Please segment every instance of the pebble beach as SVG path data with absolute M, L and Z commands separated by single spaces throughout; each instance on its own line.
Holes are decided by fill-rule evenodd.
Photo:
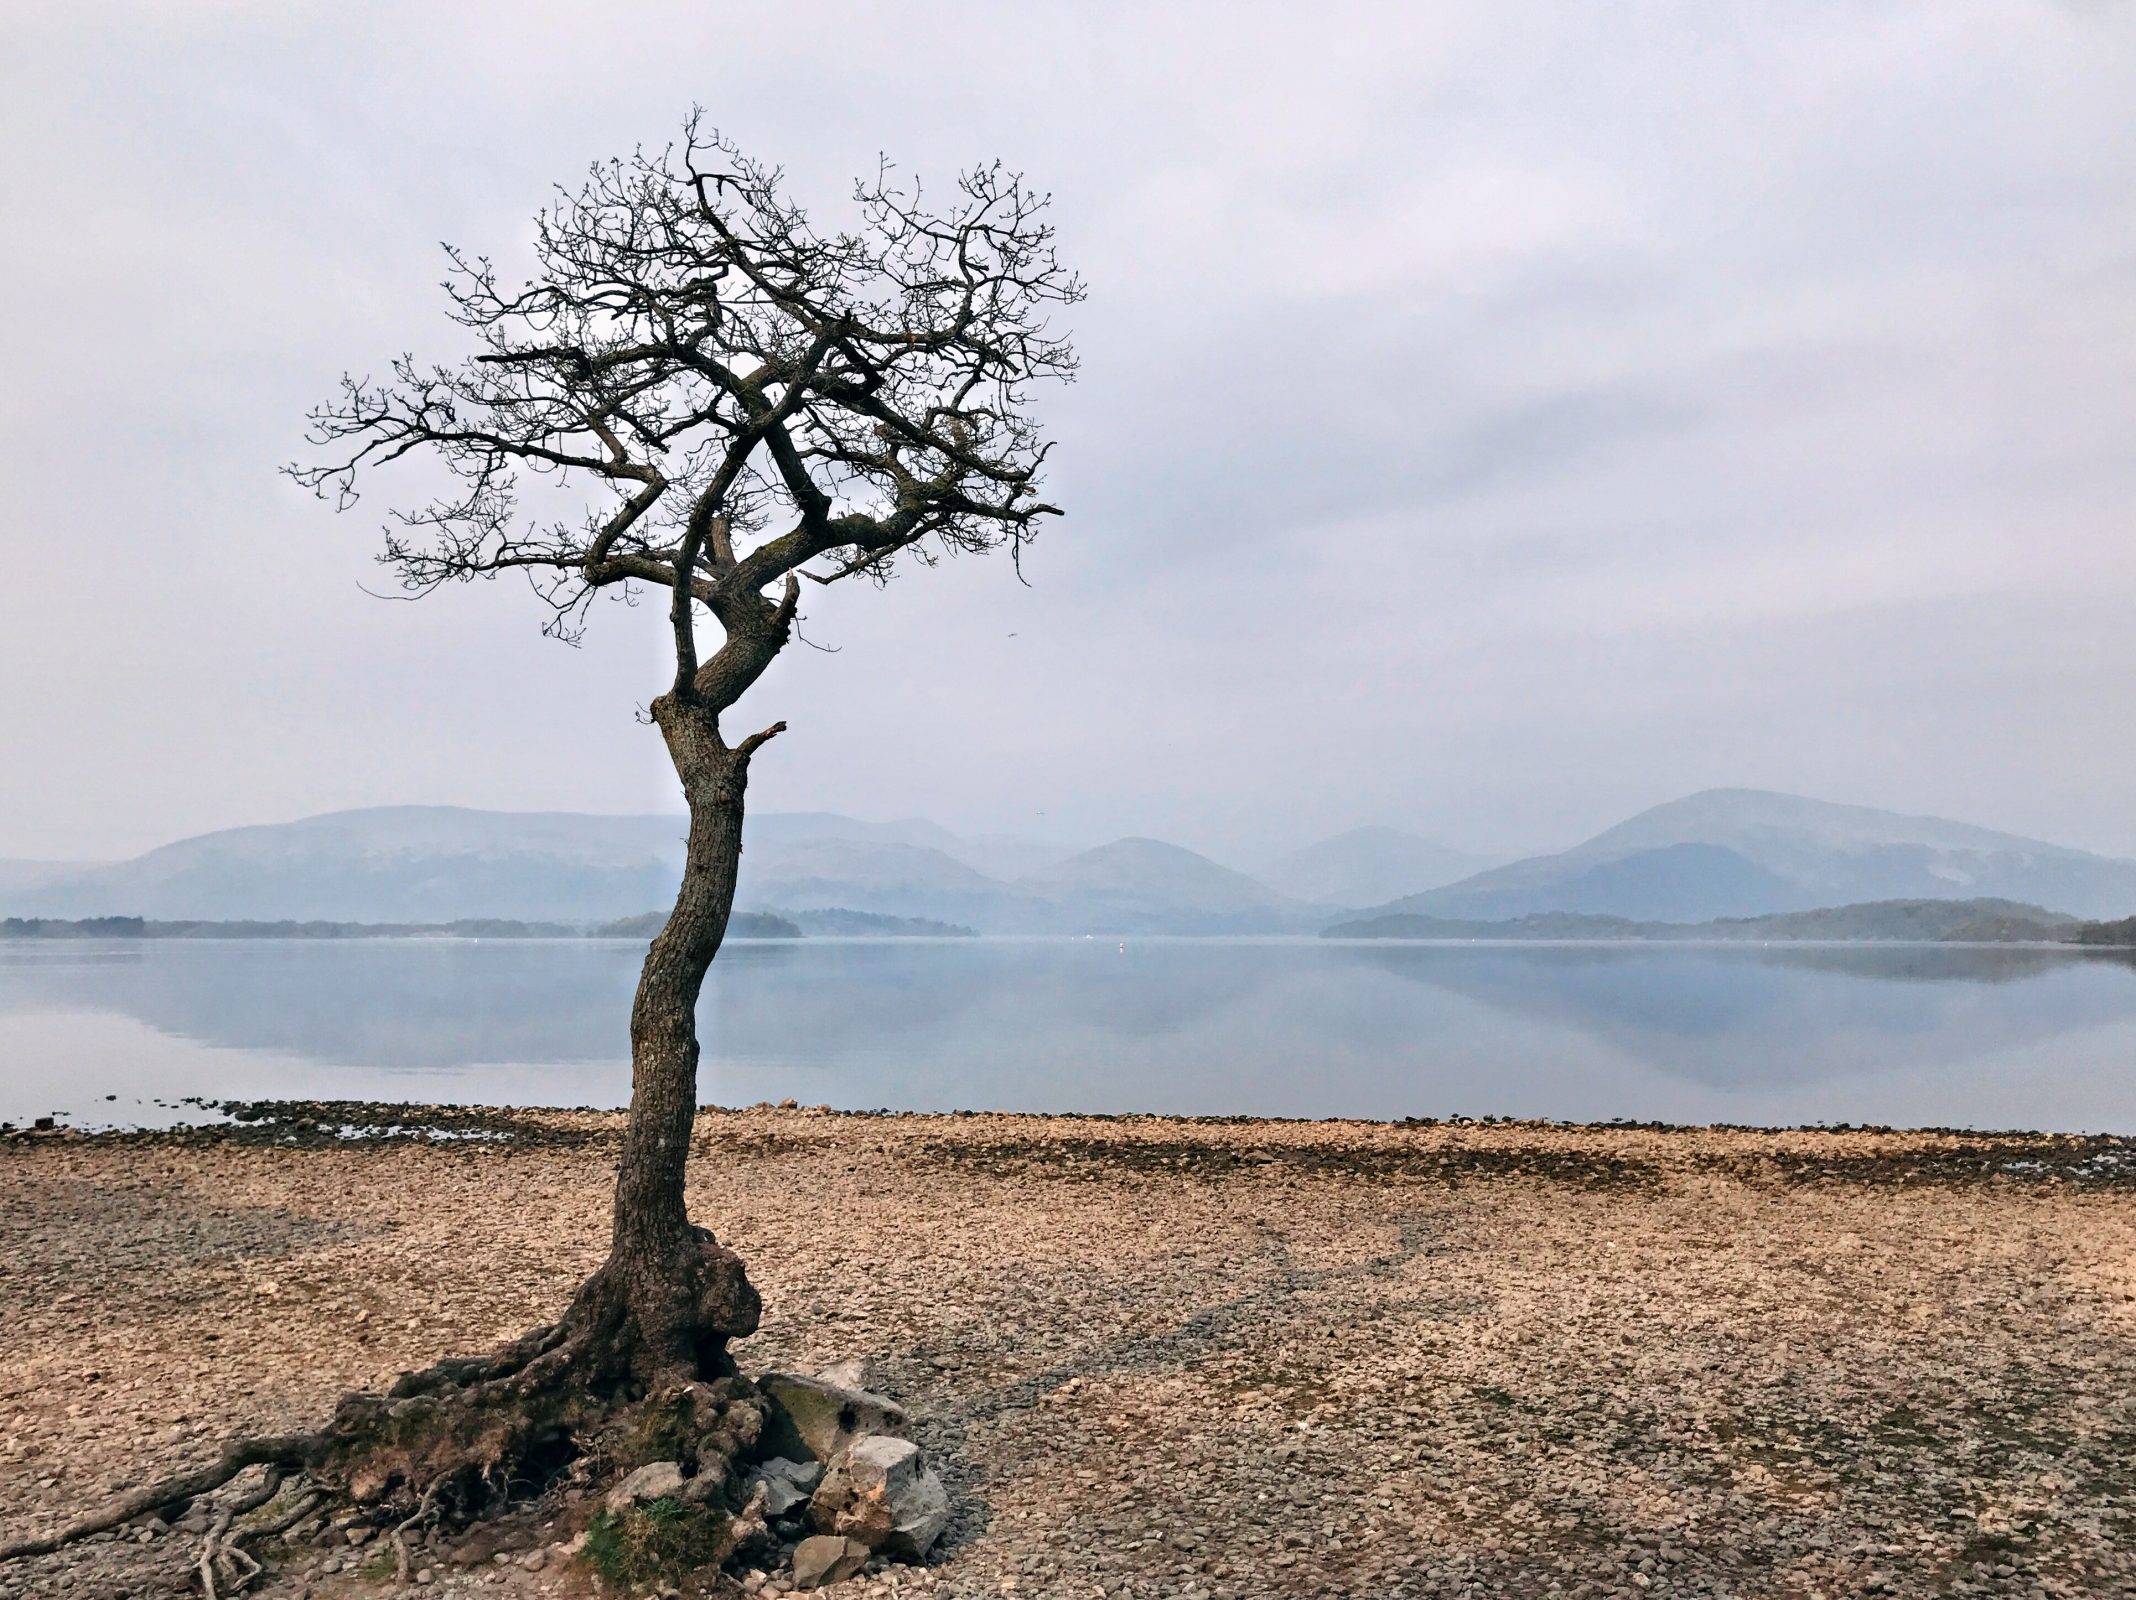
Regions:
M 744 1257 L 767 1305 L 762 1332 L 736 1348 L 745 1372 L 859 1362 L 906 1409 L 956 1505 L 950 1530 L 924 1564 L 862 1572 L 828 1594 L 1070 1597 L 2100 1595 L 2136 1594 L 2136 1140 L 2023 1134 L 841 1113 L 766 1106 L 701 1114 L 692 1159 L 691 1210 Z M 48 1531 L 130 1484 L 211 1459 L 225 1436 L 314 1426 L 340 1394 L 547 1321 L 603 1254 L 617 1114 L 289 1104 L 213 1128 L 93 1136 L 57 1130 L 0 1136 L 0 1543 Z M 255 1596 L 591 1595 L 594 1578 L 563 1550 L 429 1551 L 406 1584 L 325 1540 L 264 1544 Z M 148 1524 L 0 1571 L 4 1600 L 177 1594 L 195 1583 L 188 1530 Z

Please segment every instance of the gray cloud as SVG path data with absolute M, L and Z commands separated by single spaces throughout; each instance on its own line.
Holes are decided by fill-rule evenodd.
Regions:
M 9 345 L 0 355 L 1 558 L 0 855 L 110 855 L 210 827 L 388 800 L 622 810 L 663 804 L 670 788 L 655 741 L 628 714 L 657 687 L 658 632 L 617 611 L 574 653 L 541 641 L 526 597 L 501 584 L 404 606 L 367 600 L 371 517 L 333 519 L 272 476 L 338 371 L 443 346 L 437 240 L 511 257 L 549 183 L 672 126 L 698 100 L 827 213 L 879 150 L 934 178 L 998 152 L 1056 192 L 1065 244 L 1095 291 L 1076 317 L 1086 375 L 1053 405 L 1068 518 L 1032 553 L 1026 590 L 1000 565 L 963 563 L 813 605 L 811 639 L 757 693 L 795 732 L 759 770 L 759 801 L 1091 837 L 1148 830 L 1226 853 L 1378 819 L 1497 849 L 1557 843 L 1693 786 L 1740 782 L 1947 814 L 2136 854 L 2132 497 L 2136 474 L 2136 27 L 2120 9 L 1803 4 L 1756 20 L 1700 6 L 806 6 L 759 14 L 694 6 L 371 6 L 355 17 L 256 5 L 47 7 L 14 21 L 0 84 Z

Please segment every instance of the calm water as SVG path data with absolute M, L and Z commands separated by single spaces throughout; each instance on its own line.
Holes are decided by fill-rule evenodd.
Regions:
M 704 1005 L 703 1099 L 730 1105 L 791 1096 L 846 1107 L 1035 1109 L 1373 1117 L 1483 1115 L 1777 1124 L 1841 1121 L 2136 1132 L 2136 963 L 2125 955 L 1950 947 L 1697 947 L 1337 944 L 1321 941 L 1053 941 L 812 942 L 731 944 L 718 962 Z M 626 942 L 175 941 L 0 943 L 0 1119 L 63 1112 L 86 1124 L 166 1121 L 155 1100 L 265 1096 L 616 1105 L 628 1095 L 623 1025 L 642 947 Z

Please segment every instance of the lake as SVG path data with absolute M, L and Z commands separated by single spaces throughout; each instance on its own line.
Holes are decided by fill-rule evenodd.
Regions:
M 1045 1110 L 1373 1118 L 1483 1116 L 1785 1125 L 1832 1122 L 2136 1132 L 2136 961 L 2126 953 L 1956 946 L 1413 945 L 1312 940 L 983 940 L 732 942 L 719 957 L 703 1006 L 702 1099 L 729 1105 L 788 1097 L 847 1108 Z M 628 1097 L 625 1021 L 643 944 L 627 941 L 165 941 L 0 942 L 0 1119 L 59 1113 L 84 1126 L 168 1122 L 183 1098 L 281 1097 L 612 1106 Z

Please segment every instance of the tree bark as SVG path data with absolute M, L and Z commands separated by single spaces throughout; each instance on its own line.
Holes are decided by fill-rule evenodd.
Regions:
M 697 1002 L 730 918 L 739 867 L 749 755 L 724 743 L 711 708 L 670 694 L 655 701 L 651 712 L 666 741 L 689 807 L 690 824 L 684 872 L 674 908 L 647 954 L 630 1017 L 634 1088 L 618 1166 L 610 1258 L 601 1275 L 631 1325 L 646 1377 L 672 1373 L 711 1378 L 732 1370 L 725 1341 L 754 1332 L 761 1307 L 738 1258 L 688 1219 L 684 1194 L 685 1168 L 697 1104 Z

